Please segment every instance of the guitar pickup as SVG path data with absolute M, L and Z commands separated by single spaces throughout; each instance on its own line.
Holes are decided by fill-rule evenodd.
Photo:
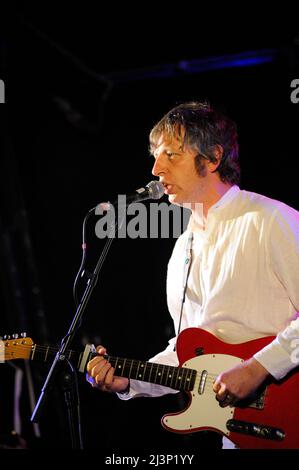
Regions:
M 282 441 L 285 437 L 285 432 L 281 429 L 273 427 L 266 425 L 248 422 L 234 419 L 229 419 L 226 424 L 227 429 L 231 432 L 246 434 L 251 436 L 269 440 Z
M 198 390 L 198 392 L 201 396 L 204 392 L 205 386 L 208 374 L 209 373 L 205 370 L 203 370 L 201 374 Z

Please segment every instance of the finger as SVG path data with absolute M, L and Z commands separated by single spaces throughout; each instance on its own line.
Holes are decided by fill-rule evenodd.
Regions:
M 87 363 L 87 365 L 86 369 L 89 375 L 90 374 L 91 374 L 92 369 L 105 360 L 102 356 L 97 356 L 95 357 Z
M 112 367 L 110 363 L 106 362 L 102 368 L 100 370 L 95 377 L 95 381 L 97 385 L 101 386 L 105 384 L 105 381 L 108 370 Z
M 103 375 L 104 373 L 103 371 L 105 367 L 108 363 L 108 361 L 104 359 L 102 359 L 96 363 L 92 368 L 90 372 L 90 375 L 95 378 L 95 377 L 99 375 Z
M 213 384 L 213 390 L 215 393 L 219 393 L 218 392 L 221 386 L 220 381 L 219 381 L 216 379 Z
M 220 401 L 219 404 L 220 407 L 224 408 L 230 405 L 229 404 L 229 403 L 224 400 L 225 401 Z
M 112 369 L 111 364 L 106 362 L 105 360 L 105 364 L 101 363 L 92 369 L 91 374 L 86 373 L 86 380 L 94 387 L 98 387 L 98 386 L 102 387 L 106 384 L 107 376 L 111 369 Z M 108 385 L 113 379 L 113 375 L 114 369 L 112 372 L 112 379 L 109 374 L 108 381 Z
M 94 378 L 87 373 L 86 376 L 87 383 L 88 381 L 93 387 L 95 386 L 95 382 Z
M 223 388 L 224 386 L 225 388 L 224 382 L 223 384 L 221 375 L 217 377 L 213 384 L 213 391 L 216 393 L 220 392 Z
M 101 345 L 97 346 L 96 350 L 98 354 L 102 355 L 106 354 L 106 348 Z
M 222 383 L 216 394 L 216 399 L 219 401 L 223 401 L 226 397 L 228 392 L 225 384 Z
M 113 383 L 114 379 L 114 374 L 115 370 L 112 366 L 108 371 L 105 378 L 104 384 L 106 389 L 109 391 Z
M 234 406 L 234 405 L 237 400 L 233 395 L 229 394 L 227 394 L 224 400 L 218 403 L 222 407 L 230 406 L 230 407 Z

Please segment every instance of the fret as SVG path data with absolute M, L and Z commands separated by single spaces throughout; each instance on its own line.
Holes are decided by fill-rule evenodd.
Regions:
M 146 363 L 143 363 L 142 368 L 143 366 L 143 376 L 142 380 L 144 380 L 145 373 L 146 371 Z
M 160 381 L 160 385 L 162 385 L 162 381 L 164 374 L 165 365 L 162 365 L 162 372 L 159 373 L 161 377 Z
M 184 387 L 186 390 L 187 386 L 186 386 L 188 382 L 188 380 L 187 382 L 188 376 L 188 369 L 184 369 L 183 371 L 185 372 L 183 372 L 184 378 Z
M 189 370 L 187 373 L 187 379 L 188 387 L 188 391 L 190 389 L 190 385 L 191 373 L 193 371 Z
M 130 360 L 130 367 L 128 376 L 130 379 L 131 375 L 133 363 L 133 360 Z
M 187 383 L 187 370 L 183 369 L 183 375 L 182 373 L 183 377 L 184 389 L 186 389 Z
M 122 370 L 121 375 L 123 378 L 124 374 L 123 375 L 124 371 L 126 363 L 126 359 L 124 359 Z
M 170 366 L 165 365 L 163 366 L 163 370 L 164 382 L 165 386 L 169 386 L 168 385 L 169 372 Z
M 145 362 L 144 365 L 144 371 L 143 378 L 142 380 L 146 382 L 150 382 L 150 378 L 152 367 L 152 363 L 148 362 Z
M 195 382 L 197 377 L 198 371 L 194 370 L 192 372 L 192 378 L 190 382 L 190 390 L 193 390 L 195 386 Z
M 151 368 L 149 376 L 149 382 L 151 382 L 151 376 L 154 363 L 151 363 Z
M 170 380 L 170 382 L 168 386 L 171 387 L 172 382 L 173 378 L 173 367 L 169 366 L 168 369 L 167 373 L 168 377 Z
M 165 367 L 167 366 L 163 365 L 162 368 L 162 370 L 161 377 L 162 375 L 161 379 L 160 384 L 162 384 L 161 381 L 162 383 L 162 379 L 164 379 L 165 373 Z M 167 378 L 166 376 L 165 378 Z
M 169 370 L 169 366 L 167 366 L 165 370 L 165 385 L 168 386 Z
M 46 354 L 45 355 L 44 362 L 48 361 L 47 360 L 47 358 L 49 351 L 49 345 L 46 349 Z
M 36 346 L 35 344 L 32 348 L 32 351 L 31 360 L 35 359 L 34 358 L 34 357 L 36 350 Z
M 173 380 L 175 372 L 175 370 L 172 366 L 171 368 L 171 375 L 170 386 L 172 389 Z
M 138 366 L 136 374 L 136 380 L 138 378 L 138 374 L 140 365 L 140 361 L 138 361 Z
M 160 365 L 156 364 L 156 374 L 154 383 L 156 384 L 157 382 L 157 377 L 159 369 L 159 366 Z
M 134 371 L 134 363 L 135 361 L 131 359 L 126 359 L 126 371 L 125 376 L 129 378 L 132 377 L 133 377 Z
M 178 380 L 181 380 L 181 370 L 179 367 L 177 370 L 175 385 L 175 388 L 178 388 Z

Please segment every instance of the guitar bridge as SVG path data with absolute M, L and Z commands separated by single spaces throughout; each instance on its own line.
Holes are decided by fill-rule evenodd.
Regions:
M 249 408 L 260 409 L 264 409 L 265 399 L 266 389 L 264 392 L 257 397 L 254 401 L 247 405 Z

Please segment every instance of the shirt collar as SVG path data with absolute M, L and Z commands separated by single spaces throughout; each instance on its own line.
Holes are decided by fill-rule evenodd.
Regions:
M 237 185 L 233 185 L 216 203 L 209 208 L 208 215 L 215 213 L 219 208 L 223 208 L 233 200 L 237 195 L 240 191 L 240 189 Z M 189 231 L 198 231 L 202 232 L 206 224 L 206 221 L 203 216 L 202 210 L 202 206 L 203 205 L 199 204 L 198 209 L 195 209 L 195 215 L 191 214 L 187 229 Z
M 209 213 L 220 207 L 222 207 L 231 202 L 240 191 L 240 189 L 237 185 L 233 185 L 214 205 L 210 207 L 209 212 Z

